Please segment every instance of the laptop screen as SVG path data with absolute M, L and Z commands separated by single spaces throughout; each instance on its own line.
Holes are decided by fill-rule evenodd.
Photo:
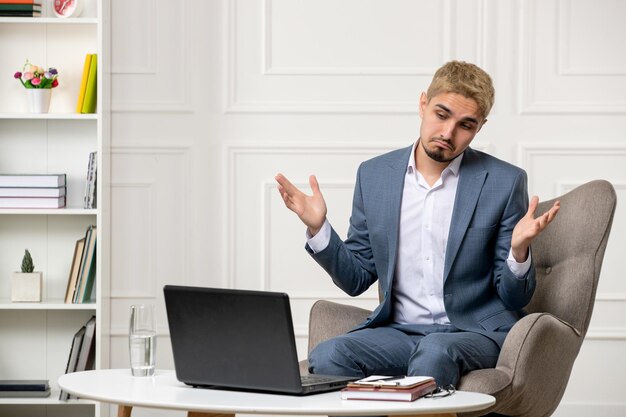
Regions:
M 195 386 L 207 386 L 262 391 L 300 392 L 301 387 L 291 314 L 288 296 L 282 293 L 179 286 L 168 286 L 164 288 L 167 313 L 177 378 L 184 383 Z

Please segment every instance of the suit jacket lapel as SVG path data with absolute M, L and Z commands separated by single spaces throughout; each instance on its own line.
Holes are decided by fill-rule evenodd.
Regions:
M 448 276 L 468 227 L 470 221 L 472 217 L 483 186 L 487 175 L 487 172 L 482 165 L 477 154 L 470 147 L 465 152 L 459 173 L 459 179 L 449 233 L 445 259 L 444 272 L 444 283 Z
M 388 164 L 391 170 L 388 172 L 389 186 L 384 190 L 380 190 L 386 194 L 386 200 L 389 214 L 387 218 L 388 242 L 389 251 L 388 256 L 389 261 L 388 266 L 387 276 L 390 277 L 388 285 L 390 286 L 394 272 L 397 257 L 401 206 L 402 197 L 405 177 L 412 146 L 410 146 L 396 156 L 389 159 Z

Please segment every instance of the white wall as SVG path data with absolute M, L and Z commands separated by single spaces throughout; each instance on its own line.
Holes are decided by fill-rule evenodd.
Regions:
M 496 106 L 473 145 L 528 170 L 530 190 L 546 200 L 590 179 L 603 178 L 613 182 L 622 201 L 626 193 L 626 148 L 624 128 L 626 105 L 625 1 L 617 0 L 229 0 L 112 0 L 112 105 L 113 109 L 112 168 L 112 269 L 111 366 L 128 367 L 127 338 L 128 306 L 135 302 L 155 302 L 159 313 L 158 367 L 173 367 L 162 295 L 163 284 L 182 284 L 287 291 L 291 296 L 299 348 L 305 355 L 309 306 L 319 297 L 368 306 L 375 306 L 376 292 L 349 301 L 303 251 L 304 227 L 281 203 L 272 177 L 280 171 L 304 188 L 309 174 L 317 174 L 329 206 L 329 217 L 338 231 L 346 231 L 356 167 L 360 161 L 415 141 L 418 130 L 417 100 L 439 65 L 452 58 L 473 61 L 492 74 L 497 89 Z M 617 266 L 626 236 L 625 207 L 618 207 L 600 282 L 594 318 L 557 416 L 625 415 L 626 408 L 621 389 L 626 360 L 622 353 L 626 345 L 626 285 Z

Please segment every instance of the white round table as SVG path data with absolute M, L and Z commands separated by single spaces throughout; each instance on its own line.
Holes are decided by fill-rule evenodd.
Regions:
M 189 416 L 233 416 L 238 413 L 253 414 L 297 415 L 332 415 L 341 416 L 364 415 L 436 415 L 449 416 L 459 412 L 473 411 L 487 408 L 495 403 L 495 398 L 484 394 L 459 391 L 445 398 L 422 398 L 412 402 L 373 401 L 365 400 L 341 400 L 339 391 L 306 396 L 294 396 L 196 388 L 189 387 L 177 380 L 174 371 L 157 370 L 153 377 L 133 377 L 128 369 L 108 369 L 65 374 L 59 378 L 58 383 L 61 388 L 81 398 L 90 399 L 119 405 L 118 416 L 130 416 L 133 406 L 189 411 Z

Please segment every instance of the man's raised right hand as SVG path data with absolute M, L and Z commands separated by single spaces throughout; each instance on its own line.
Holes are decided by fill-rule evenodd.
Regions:
M 312 174 L 309 178 L 309 183 L 314 194 L 310 196 L 305 194 L 295 186 L 283 175 L 279 173 L 274 177 L 278 184 L 278 190 L 287 208 L 297 214 L 300 219 L 308 228 L 309 233 L 313 236 L 316 235 L 326 220 L 327 208 L 325 201 L 320 191 L 316 177 Z

